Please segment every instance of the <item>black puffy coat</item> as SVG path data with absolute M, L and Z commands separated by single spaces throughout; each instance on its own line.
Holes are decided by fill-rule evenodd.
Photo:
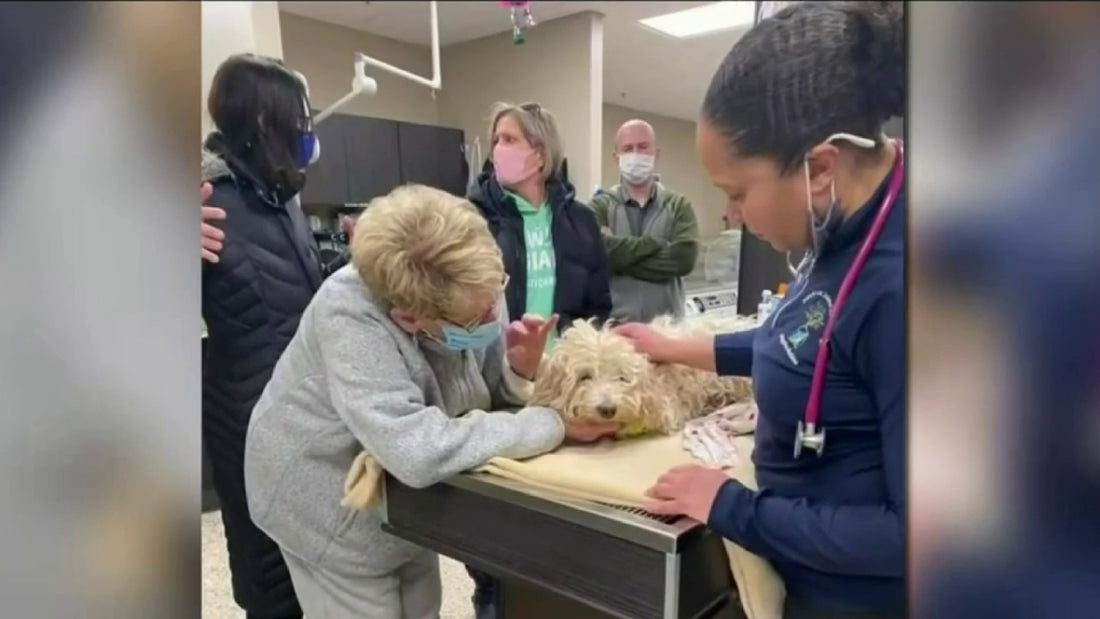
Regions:
M 595 318 L 599 324 L 606 321 L 612 309 L 608 261 L 598 224 L 591 208 L 575 200 L 576 192 L 567 175 L 567 166 L 563 163 L 561 172 L 548 179 L 547 199 L 552 210 L 551 235 L 556 261 L 556 284 L 553 309 L 559 316 L 559 330 L 566 328 L 576 319 Z M 522 316 L 526 307 L 527 265 L 523 219 L 513 199 L 506 194 L 494 177 L 491 161 L 486 161 L 476 187 L 468 198 L 482 212 L 502 251 L 505 268 L 510 278 L 506 294 L 508 314 L 513 317 Z
M 214 191 L 207 203 L 226 210 L 226 220 L 217 223 L 226 233 L 218 264 L 202 263 L 202 314 L 208 333 L 203 369 L 202 439 L 211 465 L 214 486 L 219 497 L 226 533 L 235 600 L 252 616 L 300 616 L 301 612 L 278 546 L 252 523 L 244 487 L 243 460 L 245 440 L 252 409 L 263 391 L 280 356 L 296 332 L 300 318 L 327 273 L 346 262 L 346 257 L 327 267 L 322 264 L 312 233 L 296 199 L 282 204 L 259 181 L 232 158 L 203 151 L 203 180 L 211 183 Z

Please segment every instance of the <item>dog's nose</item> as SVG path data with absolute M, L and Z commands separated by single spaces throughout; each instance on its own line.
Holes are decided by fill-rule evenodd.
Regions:
M 614 405 L 601 405 L 596 408 L 597 413 L 602 417 L 606 419 L 610 419 L 614 417 L 617 409 Z

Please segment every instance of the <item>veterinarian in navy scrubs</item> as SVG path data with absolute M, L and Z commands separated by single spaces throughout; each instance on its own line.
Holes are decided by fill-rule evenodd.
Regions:
M 637 323 L 618 328 L 655 361 L 682 363 L 728 375 L 751 375 L 760 412 L 753 456 L 760 491 L 753 491 L 716 470 L 692 466 L 667 472 L 651 490 L 654 513 L 684 514 L 705 523 L 730 540 L 769 560 L 786 582 L 787 599 L 784 617 L 903 617 L 905 610 L 905 428 L 904 165 L 901 144 L 887 140 L 881 132 L 886 119 L 904 114 L 904 24 L 901 3 L 798 3 L 761 22 L 741 38 L 720 66 L 706 95 L 697 132 L 697 152 L 712 181 L 729 195 L 729 213 L 778 250 L 805 256 L 782 306 L 753 331 L 695 339 L 670 340 Z M 811 393 L 816 369 L 822 381 L 816 397 Z

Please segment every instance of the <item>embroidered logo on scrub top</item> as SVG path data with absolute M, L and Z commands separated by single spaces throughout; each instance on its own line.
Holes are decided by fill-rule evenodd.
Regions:
M 801 302 L 804 313 L 803 322 L 787 334 L 781 336 L 780 341 L 788 357 L 794 366 L 800 364 L 795 352 L 812 338 L 817 336 L 823 329 L 832 306 L 833 300 L 826 292 L 814 291 L 805 296 Z

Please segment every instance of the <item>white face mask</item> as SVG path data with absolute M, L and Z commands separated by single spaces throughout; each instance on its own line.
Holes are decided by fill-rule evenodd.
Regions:
M 655 156 L 642 153 L 624 153 L 619 155 L 619 166 L 622 177 L 628 184 L 635 185 L 642 185 L 649 181 L 653 178 L 655 163 Z

